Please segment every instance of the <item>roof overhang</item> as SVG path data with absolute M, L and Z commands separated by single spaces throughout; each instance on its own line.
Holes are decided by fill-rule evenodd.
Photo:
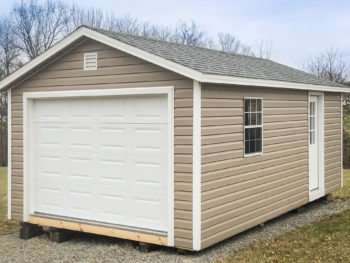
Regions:
M 12 83 L 46 61 L 51 57 L 55 55 L 82 37 L 86 37 L 97 41 L 152 63 L 184 76 L 203 83 L 215 83 L 262 87 L 283 88 L 292 89 L 321 91 L 338 92 L 350 92 L 350 88 L 330 86 L 306 84 L 290 82 L 271 80 L 248 78 L 211 74 L 205 74 L 161 57 L 120 41 L 101 33 L 86 27 L 80 27 L 75 31 L 46 51 L 28 63 L 0 82 L 0 90 L 9 88 Z

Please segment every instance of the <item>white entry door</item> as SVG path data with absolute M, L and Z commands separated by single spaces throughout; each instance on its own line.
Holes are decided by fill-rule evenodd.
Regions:
M 309 201 L 312 201 L 321 197 L 324 195 L 324 169 L 323 165 L 324 155 L 324 143 L 323 139 L 324 135 L 323 112 L 323 94 L 318 95 L 310 95 L 309 100 Z
M 310 192 L 319 188 L 319 132 L 318 121 L 319 117 L 318 108 L 318 101 L 317 96 L 310 96 L 309 105 L 309 170 L 310 175 L 309 182 L 309 186 Z
M 30 119 L 30 138 L 33 155 L 31 157 L 33 179 L 32 184 L 32 212 L 54 216 L 74 218 L 78 219 L 159 231 L 168 231 L 168 148 L 168 111 L 166 95 L 132 95 L 86 98 L 40 99 L 34 99 Z

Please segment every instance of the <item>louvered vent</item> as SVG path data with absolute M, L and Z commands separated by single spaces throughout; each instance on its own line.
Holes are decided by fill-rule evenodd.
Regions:
M 84 70 L 97 70 L 97 53 L 85 53 L 84 56 Z

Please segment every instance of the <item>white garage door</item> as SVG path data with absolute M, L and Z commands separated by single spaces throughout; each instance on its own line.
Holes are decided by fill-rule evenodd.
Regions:
M 34 187 L 33 206 L 34 212 L 80 219 L 128 226 L 161 231 L 167 231 L 167 147 L 168 130 L 167 109 L 167 97 L 163 95 L 134 95 L 132 96 L 100 97 L 96 98 L 44 99 L 35 100 L 31 119 L 33 148 L 34 152 L 33 161 Z

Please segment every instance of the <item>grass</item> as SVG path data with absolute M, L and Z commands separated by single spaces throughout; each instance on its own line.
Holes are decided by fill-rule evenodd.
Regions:
M 4 221 L 7 217 L 7 168 L 5 167 L 0 167 L 0 221 Z
M 7 168 L 5 167 L 0 167 L 0 235 L 8 234 L 13 233 L 19 231 L 19 224 L 17 221 L 13 220 L 7 220 Z
M 226 258 L 222 263 L 245 262 L 264 262 L 268 263 L 283 262 L 287 263 L 292 262 L 326 262 L 330 263 L 335 262 L 349 262 L 350 256 L 350 209 L 330 218 L 308 226 L 303 227 L 293 231 L 283 234 L 275 239 L 270 241 L 264 241 L 256 243 Z
M 222 263 L 245 262 L 264 262 L 268 263 L 283 262 L 326 262 L 330 263 L 335 262 L 350 262 L 350 209 L 314 224 L 300 228 L 296 230 L 283 234 L 274 240 L 258 242 L 248 247 L 233 254 L 224 260 Z M 332 193 L 333 198 L 345 200 L 350 200 L 350 170 L 344 170 L 344 187 Z
M 350 170 L 345 170 L 344 168 L 343 179 L 343 188 L 335 191 L 332 194 L 333 198 L 341 199 L 346 200 L 350 200 Z

